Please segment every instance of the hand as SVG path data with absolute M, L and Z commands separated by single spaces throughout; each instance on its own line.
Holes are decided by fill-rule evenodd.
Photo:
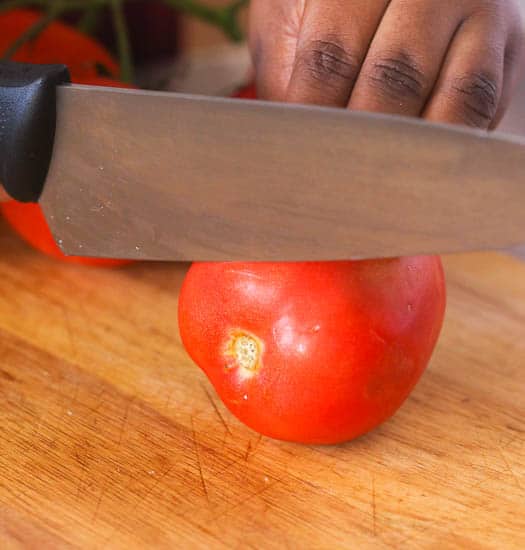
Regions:
M 523 24 L 518 0 L 252 0 L 250 19 L 250 45 L 254 60 L 259 96 L 264 99 L 345 107 L 352 109 L 422 117 L 439 122 L 461 123 L 480 128 L 494 128 L 500 120 L 507 106 L 520 63 L 523 44 Z

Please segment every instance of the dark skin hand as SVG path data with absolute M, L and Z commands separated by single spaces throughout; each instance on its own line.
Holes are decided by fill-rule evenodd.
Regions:
M 519 0 L 251 0 L 250 19 L 250 46 L 255 65 L 258 94 L 262 99 L 345 107 L 352 109 L 422 117 L 432 121 L 457 123 L 487 129 L 496 127 L 507 107 L 522 59 L 524 32 Z M 8 197 L 0 186 L 0 202 Z
M 494 128 L 501 119 L 507 107 L 522 59 L 523 27 L 519 0 L 252 0 L 250 19 L 250 45 L 255 65 L 259 97 L 264 99 L 343 107 L 352 109 L 421 117 L 438 122 L 460 123 L 484 129 Z

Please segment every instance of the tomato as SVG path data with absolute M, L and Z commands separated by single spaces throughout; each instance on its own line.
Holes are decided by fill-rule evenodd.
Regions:
M 39 205 L 32 203 L 22 203 L 12 200 L 0 204 L 0 209 L 4 217 L 9 224 L 21 238 L 36 249 L 45 254 L 68 263 L 73 263 L 86 265 L 112 267 L 121 266 L 131 262 L 128 260 L 124 260 L 82 257 L 76 256 L 67 256 L 63 254 L 55 242 L 51 232 Z
M 435 256 L 368 261 L 281 263 L 199 263 L 192 265 L 184 281 L 179 298 L 179 328 L 182 341 L 191 358 L 201 367 L 230 411 L 254 430 L 273 438 L 305 443 L 331 444 L 350 440 L 369 431 L 393 415 L 406 399 L 426 368 L 440 333 L 446 304 L 445 280 L 440 259 Z M 238 91 L 235 97 L 256 98 L 256 90 L 253 84 Z
M 6 220 L 19 236 L 36 249 L 48 255 L 66 262 L 88 265 L 113 267 L 130 263 L 130 260 L 124 260 L 80 257 L 64 255 L 56 244 L 39 204 L 23 203 L 12 200 L 0 204 L 0 210 Z M 76 78 L 75 82 L 81 84 L 122 87 L 133 87 L 105 77 L 90 77 L 88 78 Z
M 111 76 L 117 77 L 119 73 L 119 68 L 117 63 L 108 51 L 100 44 L 88 36 L 81 33 L 74 28 L 59 21 L 51 23 L 37 38 L 24 44 L 11 58 L 15 61 L 33 63 L 62 63 L 67 65 L 73 79 L 95 77 L 99 74 L 101 66 Z M 35 10 L 23 9 L 13 9 L 0 14 L 0 54 L 6 51 L 22 33 L 26 31 L 42 17 L 41 13 Z
M 273 438 L 305 443 L 332 444 L 350 440 L 369 431 L 390 417 L 406 399 L 422 374 L 431 356 L 442 326 L 446 299 L 442 265 L 438 257 L 416 257 L 388 260 L 290 263 L 197 263 L 192 265 L 184 281 L 179 298 L 179 330 L 185 347 L 191 357 L 204 371 L 229 410 L 243 422 L 262 434 Z
M 257 98 L 257 94 L 256 87 L 254 83 L 252 83 L 248 85 L 240 88 L 234 95 L 234 97 L 238 98 L 247 99 L 255 99 Z

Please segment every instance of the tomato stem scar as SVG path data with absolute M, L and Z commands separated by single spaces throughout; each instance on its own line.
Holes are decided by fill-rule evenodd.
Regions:
M 254 373 L 261 367 L 262 342 L 255 336 L 241 330 L 235 330 L 232 334 L 230 339 L 226 347 L 226 355 L 232 358 L 234 363 L 230 367 L 238 367 L 250 373 Z

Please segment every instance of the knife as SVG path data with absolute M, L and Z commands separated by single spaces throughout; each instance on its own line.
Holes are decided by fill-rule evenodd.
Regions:
M 65 254 L 148 260 L 198 261 L 258 260 L 264 261 L 361 259 L 503 248 L 525 243 L 525 139 L 407 118 L 329 108 L 70 84 L 66 67 L 0 63 L 0 179 L 13 199 L 39 202 L 58 245 Z

